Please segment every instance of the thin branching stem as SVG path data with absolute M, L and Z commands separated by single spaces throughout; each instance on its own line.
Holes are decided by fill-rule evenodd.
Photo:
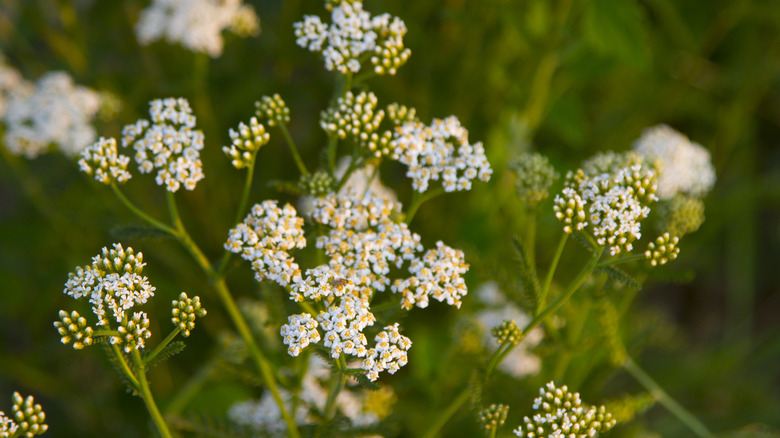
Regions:
M 257 151 L 255 151 L 246 169 L 247 173 L 245 179 L 244 185 L 240 201 L 234 220 L 233 225 L 240 223 L 245 213 L 247 206 L 249 197 L 251 190 L 257 155 Z M 225 272 L 232 254 L 229 250 L 225 249 L 217 270 L 217 275 L 222 276 Z
M 139 384 L 138 380 L 129 365 L 126 361 L 124 355 L 117 344 L 111 344 L 112 350 L 116 358 L 119 363 L 122 370 L 135 389 L 139 389 Z
M 171 433 L 152 395 L 146 376 L 146 370 L 140 354 L 137 349 L 133 349 L 131 353 L 138 377 L 138 390 L 160 435 L 164 438 L 172 438 Z
M 167 335 L 167 337 L 160 343 L 155 348 L 151 353 L 144 358 L 143 363 L 145 365 L 151 363 L 158 354 L 181 332 L 181 329 L 177 327 Z
M 552 314 L 575 293 L 591 273 L 603 253 L 603 248 L 598 248 L 593 255 L 580 272 L 562 294 L 545 309 L 536 316 L 522 331 L 520 342 L 536 327 Z M 446 423 L 468 399 L 471 391 L 471 387 L 466 387 L 461 392 L 450 404 L 447 408 L 437 419 L 423 436 L 425 438 L 431 438 L 435 437 Z M 500 346 L 493 354 L 489 360 L 484 372 L 484 379 L 487 381 L 495 369 L 501 362 L 517 344 L 506 343 Z
M 123 204 L 137 216 L 156 228 L 169 234 L 175 236 L 176 232 L 173 228 L 153 218 L 136 206 L 133 202 L 128 199 L 114 182 L 110 186 L 116 195 Z
M 630 374 L 655 397 L 657 401 L 676 417 L 698 436 L 702 438 L 710 438 L 714 435 L 696 417 L 687 410 L 672 397 L 639 366 L 628 356 L 621 366 Z
M 280 130 L 289 148 L 298 169 L 302 176 L 306 176 L 310 174 L 306 167 L 291 136 L 287 128 L 286 123 L 279 121 L 278 124 Z
M 420 206 L 425 202 L 439 195 L 444 193 L 444 189 L 442 187 L 438 187 L 438 188 L 431 190 L 424 194 L 414 191 L 413 199 L 407 212 L 404 221 L 407 225 L 410 224 Z
M 563 234 L 559 242 L 547 273 L 544 284 L 541 290 L 535 313 L 539 314 L 541 310 L 545 305 L 547 295 L 552 282 L 553 277 L 563 252 L 563 250 L 568 239 L 568 233 L 563 233 Z

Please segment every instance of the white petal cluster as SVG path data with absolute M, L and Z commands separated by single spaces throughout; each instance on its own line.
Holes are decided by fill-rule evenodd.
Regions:
M 580 169 L 576 173 L 570 172 L 567 176 L 566 187 L 561 195 L 557 195 L 554 202 L 555 215 L 564 224 L 564 232 L 582 231 L 587 228 L 593 235 L 599 245 L 608 247 L 613 256 L 625 251 L 631 251 L 633 247 L 632 242 L 641 238 L 641 221 L 647 217 L 650 212 L 649 204 L 658 200 L 655 194 L 655 172 L 642 164 L 633 164 L 626 167 L 620 168 L 611 173 L 602 173 L 595 176 Z M 597 167 L 587 166 L 588 169 Z
M 170 43 L 178 43 L 193 51 L 206 53 L 216 58 L 222 54 L 224 43 L 221 34 L 228 27 L 243 37 L 259 33 L 259 20 L 251 6 L 242 4 L 242 0 L 153 0 L 152 4 L 141 12 L 141 16 L 135 28 L 139 44 L 146 45 L 158 40 L 164 39 Z
M 313 52 L 322 52 L 327 70 L 337 70 L 343 74 L 358 73 L 361 69 L 361 62 L 368 57 L 376 74 L 395 74 L 398 68 L 406 62 L 411 52 L 403 46 L 403 37 L 408 29 L 400 18 L 384 14 L 373 17 L 368 12 L 363 10 L 362 2 L 343 2 L 332 9 L 330 25 L 323 23 L 319 17 L 308 15 L 301 21 L 294 24 L 295 34 L 298 45 Z
M 155 287 L 150 284 L 145 276 L 140 275 L 145 265 L 142 253 L 135 253 L 132 248 L 123 248 L 121 244 L 115 243 L 111 249 L 104 247 L 101 254 L 95 256 L 91 265 L 77 268 L 75 272 L 70 273 L 63 292 L 77 299 L 87 299 L 92 305 L 92 310 L 98 319 L 97 326 L 105 326 L 110 330 L 115 323 L 118 334 L 110 336 L 111 343 L 123 346 L 126 353 L 136 349 L 144 348 L 144 340 L 151 336 L 149 329 L 149 320 L 144 312 L 135 312 L 130 315 L 130 310 L 147 302 L 150 297 L 154 296 Z M 60 311 L 61 321 L 55 323 L 64 343 L 74 342 L 74 348 L 81 348 L 92 343 L 91 339 L 86 342 L 82 342 L 81 336 L 73 336 L 76 331 L 90 338 L 93 330 L 86 326 L 86 321 L 75 312 L 71 314 L 69 320 L 67 312 Z
M 231 164 L 238 169 L 244 168 L 249 166 L 259 148 L 268 143 L 270 137 L 263 124 L 259 123 L 256 117 L 252 117 L 248 126 L 242 122 L 239 123 L 237 130 L 230 129 L 229 134 L 231 141 L 230 147 L 225 146 L 221 149 L 231 160 Z
M 412 276 L 404 280 L 397 279 L 393 284 L 391 291 L 403 294 L 401 307 L 408 310 L 415 306 L 422 308 L 427 308 L 431 297 L 437 300 L 460 308 L 461 298 L 467 294 L 467 288 L 462 275 L 468 271 L 468 266 L 465 262 L 463 252 L 452 248 L 438 240 L 435 250 L 430 248 L 422 257 L 413 260 L 409 269 Z
M 338 303 L 330 306 L 325 312 L 321 312 L 317 317 L 321 327 L 325 332 L 323 339 L 323 346 L 331 348 L 331 357 L 338 358 L 341 354 L 345 354 L 357 357 L 365 357 L 368 351 L 366 348 L 367 340 L 362 331 L 367 327 L 373 325 L 376 320 L 374 316 L 370 311 L 367 299 L 350 296 L 345 296 L 340 299 Z
M 65 72 L 50 72 L 45 74 L 33 85 L 25 82 L 13 72 L 0 69 L 0 95 L 5 86 L 13 87 L 7 96 L 3 121 L 7 127 L 2 141 L 12 154 L 34 158 L 48 150 L 50 146 L 54 145 L 67 156 L 74 156 L 91 143 L 95 141 L 96 133 L 91 123 L 97 114 L 101 104 L 100 94 L 88 88 L 75 85 L 72 78 Z M 0 96 L 0 102 L 5 99 Z
M 125 126 L 122 132 L 122 147 L 132 146 L 135 151 L 135 159 L 141 173 L 150 173 L 157 169 L 156 183 L 171 192 L 177 192 L 182 185 L 188 190 L 193 190 L 198 182 L 204 177 L 200 153 L 204 146 L 204 137 L 202 131 L 194 129 L 196 121 L 188 101 L 183 98 L 167 98 L 150 101 L 150 111 L 151 121 L 142 118 L 134 124 Z
M 320 334 L 316 329 L 318 325 L 317 321 L 312 318 L 310 314 L 306 313 L 296 315 L 292 315 L 288 317 L 288 324 L 282 325 L 280 333 L 283 338 L 283 343 L 288 346 L 288 353 L 292 356 L 298 356 L 302 350 L 312 343 L 316 343 L 320 341 Z
M 121 183 L 126 182 L 133 176 L 126 170 L 131 158 L 123 154 L 119 154 L 115 138 L 105 138 L 101 137 L 98 141 L 82 150 L 80 154 L 81 157 L 78 163 L 82 171 L 90 175 L 94 175 L 94 179 L 104 184 Z
M 254 206 L 245 220 L 234 228 L 230 230 L 228 239 L 224 246 L 229 251 L 241 254 L 242 258 L 251 262 L 257 281 L 268 279 L 286 287 L 296 277 L 300 277 L 300 269 L 288 251 L 294 248 L 303 248 L 306 244 L 306 240 L 303 234 L 303 221 L 291 205 L 286 204 L 283 208 L 279 208 L 276 201 L 268 200 Z
M 18 429 L 18 425 L 14 422 L 12 418 L 6 417 L 3 411 L 0 411 L 0 437 L 5 437 L 14 436 Z
M 471 190 L 471 181 L 477 178 L 483 181 L 488 181 L 492 173 L 492 169 L 487 159 L 482 143 L 469 144 L 468 139 L 468 131 L 462 127 L 457 117 L 451 116 L 445 119 L 434 119 L 430 127 L 418 122 L 408 122 L 396 127 L 390 147 L 393 151 L 393 157 L 408 167 L 407 176 L 413 180 L 413 188 L 419 192 L 424 192 L 428 189 L 430 181 L 441 180 L 445 192 Z
M 144 265 L 142 261 L 142 253 L 133 254 L 132 248 L 125 249 L 118 243 L 113 245 L 113 250 L 117 256 L 111 258 L 119 260 L 122 267 L 115 268 L 114 260 L 104 257 L 109 250 L 104 248 L 104 256 L 98 255 L 94 257 L 92 265 L 84 267 L 77 267 L 76 272 L 70 273 L 63 292 L 77 299 L 87 298 L 92 305 L 93 312 L 98 318 L 98 325 L 106 325 L 112 320 L 119 323 L 126 319 L 126 312 L 135 306 L 143 304 L 154 295 L 155 288 L 148 281 L 147 277 L 139 275 Z M 124 268 L 125 264 L 132 266 L 129 270 Z M 108 309 L 111 313 L 110 317 L 106 314 Z
M 407 352 L 412 344 L 410 339 L 400 334 L 398 330 L 398 322 L 392 325 L 384 327 L 384 331 L 380 332 L 375 338 L 376 346 L 370 349 L 362 362 L 362 366 L 364 370 L 368 371 L 366 376 L 369 380 L 374 381 L 378 378 L 380 372 L 387 371 L 391 374 L 397 372 L 400 368 L 408 363 L 408 357 Z
M 324 197 L 318 198 L 315 202 L 315 207 L 312 213 L 312 219 L 316 222 L 334 228 L 343 228 L 358 231 L 366 230 L 369 226 L 375 227 L 381 223 L 391 222 L 394 216 L 401 213 L 401 203 L 392 200 L 379 198 L 369 191 L 361 198 L 352 193 L 340 194 L 331 193 Z
M 683 193 L 696 197 L 703 197 L 711 190 L 716 180 L 715 170 L 712 164 L 710 152 L 699 144 L 691 141 L 684 135 L 666 125 L 659 125 L 645 130 L 641 138 L 634 143 L 633 150 L 655 161 L 659 171 L 657 195 L 661 199 L 670 199 L 678 193 Z

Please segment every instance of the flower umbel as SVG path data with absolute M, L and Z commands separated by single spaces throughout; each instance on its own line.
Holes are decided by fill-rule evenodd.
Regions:
M 150 101 L 150 111 L 151 121 L 144 119 L 138 120 L 135 124 L 124 126 L 122 133 L 122 147 L 132 146 L 135 150 L 135 159 L 141 173 L 150 173 L 157 168 L 156 182 L 158 185 L 165 186 L 168 191 L 176 193 L 182 185 L 188 190 L 193 190 L 198 182 L 204 177 L 200 153 L 204 146 L 204 134 L 195 128 L 196 119 L 192 112 L 188 101 L 183 98 L 167 98 Z
M 89 175 L 94 175 L 95 180 L 108 185 L 114 183 L 125 183 L 133 176 L 127 171 L 127 167 L 130 161 L 130 157 L 118 153 L 116 141 L 114 138 L 105 138 L 101 137 L 99 141 L 85 148 L 81 153 L 81 158 L 78 162 L 81 170 Z
M 585 405 L 581 402 L 579 393 L 570 393 L 565 385 L 559 388 L 555 386 L 554 382 L 550 382 L 544 387 L 540 389 L 540 396 L 534 400 L 533 410 L 540 411 L 531 418 L 524 416 L 524 425 L 517 428 L 513 433 L 517 436 L 528 438 L 557 437 L 588 438 L 613 428 L 616 422 L 603 406 L 598 407 Z
M 489 407 L 482 410 L 478 414 L 480 422 L 487 431 L 497 429 L 504 424 L 508 416 L 509 406 L 501 404 L 491 404 Z
M 261 119 L 266 120 L 269 126 L 273 127 L 280 123 L 284 124 L 290 122 L 290 111 L 279 94 L 275 94 L 272 96 L 262 96 L 260 101 L 255 102 L 256 110 L 256 115 Z
M 62 309 L 59 313 L 60 321 L 53 322 L 61 337 L 61 342 L 66 345 L 72 343 L 74 349 L 78 350 L 92 344 L 94 330 L 87 323 L 86 319 L 80 315 L 76 310 L 69 314 Z
M 535 152 L 531 152 L 522 154 L 512 162 L 511 167 L 517 178 L 516 183 L 517 192 L 520 200 L 529 206 L 532 207 L 548 197 L 550 187 L 559 176 L 547 157 Z
M 263 125 L 258 122 L 257 118 L 252 117 L 248 126 L 240 121 L 237 132 L 230 128 L 229 134 L 232 142 L 230 147 L 225 146 L 221 149 L 231 160 L 232 165 L 238 169 L 247 167 L 252 161 L 255 154 L 263 145 L 267 144 L 270 138 Z
M 313 52 L 320 52 L 325 60 L 325 65 L 328 70 L 336 70 L 343 74 L 353 74 L 359 72 L 365 59 L 369 60 L 375 74 L 395 74 L 398 68 L 406 62 L 412 52 L 403 46 L 403 37 L 408 29 L 400 18 L 384 14 L 373 17 L 363 9 L 362 1 L 343 1 L 332 9 L 330 26 L 324 23 L 318 16 L 305 15 L 303 21 L 294 23 L 295 34 L 298 45 Z

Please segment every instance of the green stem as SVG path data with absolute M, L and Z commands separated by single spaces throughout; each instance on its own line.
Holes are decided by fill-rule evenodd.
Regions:
M 140 394 L 143 399 L 159 433 L 164 438 L 171 438 L 172 436 L 164 419 L 155 402 L 146 378 L 146 371 L 141 356 L 137 349 L 133 349 L 132 352 L 132 358 L 137 370 L 139 383 L 138 387 Z
M 143 365 L 147 365 L 182 331 L 178 327 L 170 332 L 166 338 L 159 344 L 157 346 L 150 354 L 145 357 L 143 361 Z
M 111 344 L 112 349 L 123 371 L 128 379 L 133 384 L 134 388 L 139 389 L 139 384 L 138 380 L 132 370 L 127 363 L 125 359 L 124 355 L 120 349 L 117 344 Z
M 250 355 L 256 364 L 267 387 L 279 407 L 283 419 L 287 425 L 288 429 L 288 436 L 296 438 L 301 437 L 293 418 L 286 407 L 282 399 L 269 361 L 258 347 L 250 328 L 240 311 L 227 286 L 223 278 L 219 278 L 214 285 L 218 295 L 240 335 L 243 339 L 249 351 Z
M 526 237 L 525 242 L 526 256 L 529 266 L 533 272 L 536 272 L 535 251 L 536 223 L 536 207 L 527 209 L 526 220 L 527 220 L 526 227 Z
M 325 408 L 325 414 L 328 421 L 334 417 L 336 409 L 336 400 L 338 395 L 344 387 L 346 383 L 347 375 L 345 371 L 347 367 L 343 353 L 336 362 L 338 369 L 338 374 L 334 376 L 330 386 L 327 400 Z
M 546 299 L 552 280 L 566 243 L 568 239 L 568 233 L 563 233 L 563 234 L 560 240 L 546 276 L 545 280 L 539 299 L 535 313 L 538 314 L 541 309 L 545 305 Z
M 292 138 L 287 128 L 285 123 L 279 122 L 278 124 L 279 128 L 282 133 L 285 140 L 288 145 L 295 162 L 301 174 L 305 176 L 309 174 L 309 173 L 304 163 Z
M 257 152 L 252 155 L 251 161 L 247 167 L 247 173 L 238 209 L 234 220 L 233 225 L 240 223 L 244 215 L 247 206 L 252 184 L 255 166 L 256 162 Z M 217 271 L 217 275 L 223 275 L 227 268 L 232 253 L 226 249 L 224 252 Z
M 346 183 L 351 175 L 354 171 L 356 169 L 363 163 L 363 160 L 357 160 L 356 158 L 352 157 L 349 165 L 345 172 L 339 180 L 335 187 L 335 191 L 338 192 Z
M 634 254 L 630 255 L 613 259 L 600 263 L 595 267 L 597 268 L 611 266 L 637 260 L 642 260 L 646 259 L 645 254 Z
M 125 206 L 129 209 L 137 216 L 147 222 L 151 225 L 167 233 L 175 236 L 178 233 L 173 228 L 153 218 L 145 213 L 131 202 L 118 187 L 114 182 L 110 186 L 116 195 Z M 169 195 L 171 193 L 166 191 Z
M 414 217 L 421 204 L 445 192 L 442 187 L 438 187 L 438 188 L 431 190 L 426 193 L 421 195 L 419 192 L 415 191 L 412 202 L 407 212 L 406 217 L 404 221 L 407 225 L 410 224 Z
M 714 436 L 700 421 L 660 387 L 652 378 L 628 356 L 623 364 L 623 368 L 630 374 L 643 386 L 671 413 L 676 417 L 698 436 L 704 438 L 709 438 Z
M 336 161 L 338 138 L 335 134 L 328 136 L 327 153 L 327 158 L 328 166 L 330 171 L 331 177 L 335 178 Z
M 245 319 L 241 313 L 226 284 L 224 278 L 214 270 L 208 259 L 192 239 L 181 221 L 172 192 L 167 192 L 168 205 L 172 221 L 176 227 L 175 235 L 181 243 L 191 254 L 207 275 L 213 284 L 218 296 L 248 348 L 250 355 L 255 362 L 268 389 L 279 407 L 282 417 L 288 428 L 288 437 L 299 438 L 300 434 L 293 418 L 286 408 L 279 391 L 270 363 L 260 349 Z
M 203 386 L 212 374 L 219 359 L 215 358 L 202 365 L 198 370 L 181 388 L 171 402 L 167 405 L 165 410 L 168 415 L 178 415 Z
M 377 178 L 379 171 L 379 166 L 380 162 L 377 162 L 374 166 L 374 168 L 371 175 L 366 182 L 364 190 L 361 196 L 361 199 L 365 198 L 365 197 L 368 192 L 370 188 L 371 183 Z
M 548 316 L 555 311 L 576 292 L 596 265 L 603 252 L 603 248 L 596 251 L 593 256 L 580 272 L 574 280 L 568 287 L 563 294 L 532 320 L 523 330 L 521 336 L 521 341 L 537 326 Z M 434 437 L 449 419 L 462 405 L 468 398 L 471 389 L 467 386 L 452 402 L 448 407 L 437 419 L 424 435 L 425 438 L 430 438 Z M 516 344 L 504 344 L 494 352 L 485 369 L 484 375 L 486 380 L 489 378 L 493 371 L 513 348 Z

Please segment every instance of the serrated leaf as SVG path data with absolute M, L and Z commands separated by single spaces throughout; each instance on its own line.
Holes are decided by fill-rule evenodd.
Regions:
M 610 279 L 616 280 L 624 284 L 629 287 L 637 290 L 641 289 L 641 283 L 629 274 L 622 270 L 613 266 L 608 266 L 597 268 L 597 271 L 606 273 Z
M 151 361 L 147 363 L 148 368 L 156 365 L 170 358 L 184 350 L 186 346 L 185 342 L 179 341 L 174 341 L 165 346 Z
M 378 390 L 382 387 L 378 384 L 369 380 L 364 373 L 359 373 L 350 375 L 357 381 L 358 385 L 367 390 L 374 391 Z
M 512 239 L 516 255 L 516 261 L 518 265 L 518 271 L 526 299 L 532 304 L 532 308 L 536 307 L 539 301 L 540 289 L 539 283 L 536 275 L 535 268 L 529 264 L 524 247 L 520 242 L 518 238 L 516 236 Z
M 592 243 L 581 233 L 577 232 L 578 233 L 574 233 L 570 234 L 570 238 L 571 237 L 576 241 L 584 248 L 590 252 L 594 252 L 594 248 Z
M 155 227 L 143 225 L 119 225 L 111 229 L 110 233 L 112 237 L 119 240 L 130 239 L 157 239 L 171 237 L 168 233 Z

